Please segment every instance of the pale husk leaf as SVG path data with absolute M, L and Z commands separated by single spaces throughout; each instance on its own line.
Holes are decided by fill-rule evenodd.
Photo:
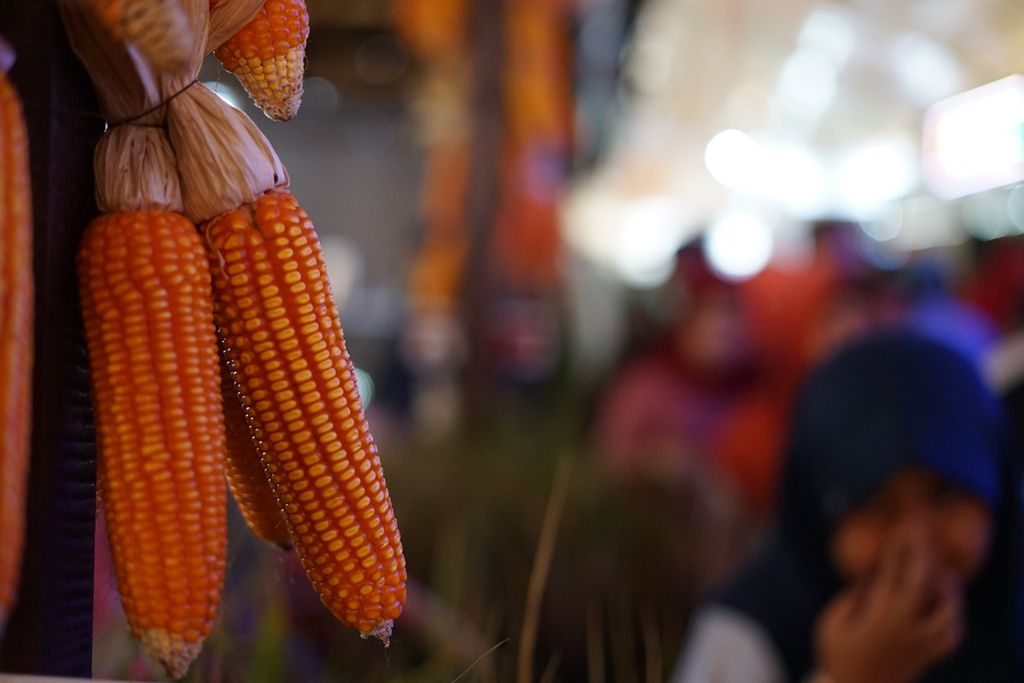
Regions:
M 109 130 L 99 141 L 94 156 L 96 202 L 100 212 L 149 211 L 185 211 L 175 156 L 165 130 L 159 128 L 132 126 L 118 126 Z
M 72 45 L 93 80 L 102 109 L 111 125 L 96 149 L 97 203 L 103 212 L 145 210 L 182 212 L 194 221 L 204 220 L 252 201 L 270 188 L 287 185 L 287 173 L 268 141 L 244 114 L 230 107 L 195 81 L 206 49 L 206 40 L 196 40 L 186 64 L 177 69 L 157 70 L 131 44 L 113 40 L 90 9 L 87 0 L 60 0 L 65 27 Z M 228 0 L 226 9 L 217 12 L 218 31 L 241 28 L 260 7 L 250 10 L 255 0 Z M 208 0 L 180 0 L 193 29 L 206 36 L 210 23 Z
M 108 34 L 84 0 L 61 0 L 60 7 L 67 34 L 72 47 L 84 65 L 95 87 L 102 111 L 110 123 L 129 119 L 156 106 L 161 100 L 161 93 L 152 69 L 136 48 L 129 43 L 113 40 Z M 178 87 L 183 87 L 188 82 L 187 69 L 181 69 Z
M 192 31 L 179 0 L 136 0 L 132 2 L 122 2 L 121 25 L 126 39 L 136 45 L 158 69 L 173 69 L 187 62 L 194 43 L 198 38 L 197 32 Z
M 269 142 L 245 114 L 229 106 L 205 86 L 196 85 L 174 100 L 168 108 L 168 128 L 172 145 L 176 153 L 183 190 L 185 215 L 199 223 L 251 202 L 268 190 L 288 186 L 288 174 Z
M 191 65 L 187 64 L 172 72 L 164 70 L 159 78 L 151 66 L 134 45 L 112 39 L 83 0 L 61 0 L 60 6 L 70 43 L 92 79 L 103 113 L 111 124 L 97 146 L 94 156 L 97 206 L 101 212 L 120 212 L 142 210 L 182 212 L 184 208 L 175 158 L 165 131 L 161 127 L 166 114 L 160 106 L 165 90 L 172 93 L 188 84 Z M 137 125 L 118 123 L 133 119 Z

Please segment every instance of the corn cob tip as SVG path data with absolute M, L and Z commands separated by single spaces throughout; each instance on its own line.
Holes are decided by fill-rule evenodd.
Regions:
M 305 44 L 288 49 L 285 53 L 275 55 L 265 60 L 254 58 L 247 59 L 230 69 L 239 80 L 254 102 L 269 118 L 279 121 L 288 121 L 296 115 L 300 107 L 303 93 L 303 77 L 305 61 Z
M 192 662 L 198 655 L 202 647 L 202 642 L 189 642 L 183 636 L 171 633 L 164 629 L 155 628 L 141 631 L 139 638 L 148 653 L 161 663 L 170 677 L 178 679 L 186 674 Z
M 305 66 L 305 45 L 290 48 L 284 55 L 275 56 L 272 71 L 283 75 L 280 81 L 265 100 L 256 100 L 257 104 L 270 119 L 284 122 L 292 119 L 297 113 L 300 107 L 303 94 L 303 74 Z M 261 87 L 264 91 L 268 87 L 260 80 L 257 85 L 248 86 L 258 93 Z M 270 65 L 263 65 L 263 69 L 271 69 Z M 257 78 L 263 77 L 260 73 Z
M 393 628 L 393 620 L 388 619 L 380 624 L 376 629 L 368 633 L 360 633 L 361 637 L 364 639 L 375 637 L 382 641 L 385 648 L 389 647 L 391 637 Z
M 251 21 L 217 49 L 215 53 L 225 69 L 235 74 L 258 107 L 270 118 L 281 121 L 289 120 L 295 115 L 300 105 L 306 54 L 305 47 L 309 33 L 309 18 L 305 0 L 266 0 L 262 8 Z

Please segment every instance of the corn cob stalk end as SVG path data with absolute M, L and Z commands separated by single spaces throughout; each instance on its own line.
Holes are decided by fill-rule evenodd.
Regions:
M 361 633 L 361 637 L 364 639 L 375 637 L 382 641 L 385 648 L 389 646 L 393 628 L 393 620 L 389 619 L 380 624 L 375 630 L 369 633 Z
M 202 642 L 189 642 L 183 636 L 171 633 L 164 629 L 155 628 L 141 631 L 138 637 L 149 654 L 161 663 L 169 676 L 175 679 L 183 677 L 202 648 Z

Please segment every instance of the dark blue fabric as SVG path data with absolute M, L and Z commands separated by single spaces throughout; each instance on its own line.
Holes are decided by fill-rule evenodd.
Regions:
M 977 494 L 989 505 L 995 521 L 992 548 L 982 569 L 967 590 L 967 638 L 958 650 L 928 673 L 925 681 L 1023 681 L 1021 625 L 1022 603 L 1020 478 L 1015 456 L 1008 448 L 1000 405 L 965 358 L 949 348 L 908 332 L 887 332 L 852 344 L 816 371 L 806 383 L 797 402 L 782 479 L 777 533 L 762 551 L 717 598 L 716 602 L 744 613 L 762 625 L 775 644 L 792 681 L 799 680 L 813 669 L 813 626 L 821 609 L 842 586 L 829 560 L 828 539 L 842 514 L 871 495 L 892 474 L 909 464 L 924 467 Z

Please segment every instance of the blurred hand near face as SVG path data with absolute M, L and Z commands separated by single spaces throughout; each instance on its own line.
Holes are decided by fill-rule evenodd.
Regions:
M 877 572 L 866 580 L 855 584 L 838 595 L 823 610 L 816 627 L 816 647 L 819 669 L 831 683 L 911 683 L 924 674 L 929 667 L 955 650 L 963 637 L 962 582 L 956 573 L 940 565 L 931 546 L 907 535 L 894 536 L 883 550 Z

